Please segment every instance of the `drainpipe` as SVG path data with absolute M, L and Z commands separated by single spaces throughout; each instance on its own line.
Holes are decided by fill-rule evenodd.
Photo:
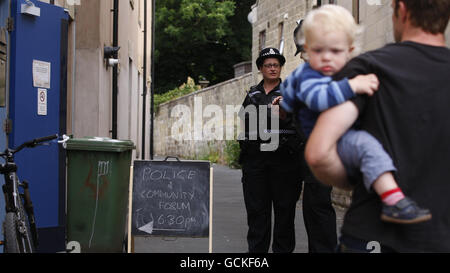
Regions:
M 150 144 L 150 159 L 153 160 L 154 156 L 154 88 L 155 66 L 155 60 L 154 56 L 155 50 L 155 20 L 156 6 L 155 4 L 156 0 L 152 0 L 152 35 L 151 39 L 152 45 L 151 43 L 152 48 L 151 71 L 151 111 L 150 109 L 151 115 L 151 123 Z
M 112 138 L 117 140 L 117 114 L 118 108 L 117 104 L 118 98 L 118 66 L 114 64 L 113 68 L 112 83 Z M 113 47 L 118 47 L 118 31 L 119 9 L 119 0 L 114 0 L 113 15 Z M 114 54 L 114 58 L 118 60 L 118 55 L 117 50 Z
M 76 78 L 76 21 L 74 20 L 71 22 L 72 26 L 72 82 L 71 103 L 71 127 L 72 133 L 74 136 L 75 128 L 75 98 Z
M 142 156 L 141 156 L 143 161 L 145 158 L 145 154 L 146 132 L 146 110 L 147 88 L 147 36 L 147 0 L 144 0 L 144 39 L 143 66 L 143 102 L 142 123 Z

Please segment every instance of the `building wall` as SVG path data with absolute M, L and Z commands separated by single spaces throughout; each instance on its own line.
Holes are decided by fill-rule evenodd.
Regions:
M 266 35 L 265 42 L 265 47 L 272 47 L 279 48 L 281 35 L 280 24 L 283 23 L 284 48 L 283 53 L 287 61 L 281 75 L 283 79 L 298 66 L 302 62 L 298 55 L 294 56 L 296 49 L 293 39 L 293 32 L 296 26 L 296 21 L 306 16 L 307 12 L 311 10 L 313 6 L 317 4 L 317 0 L 304 0 L 300 1 L 280 0 L 257 0 L 254 5 L 257 15 L 253 27 L 252 63 L 254 64 L 258 56 L 260 49 L 260 34 L 264 31 Z M 342 6 L 350 11 L 355 17 L 359 17 L 359 22 L 365 29 L 362 39 L 362 52 L 375 49 L 394 41 L 392 27 L 392 15 L 391 0 L 321 0 L 322 5 L 332 3 Z M 256 82 L 262 78 L 255 65 L 253 67 L 253 76 Z M 447 45 L 450 45 L 450 28 L 447 28 L 446 37 Z M 370 3 L 376 3 L 379 1 L 380 5 L 375 5 Z
M 93 136 L 111 137 L 112 123 L 112 67 L 108 67 L 103 57 L 103 47 L 112 45 L 113 27 L 113 0 L 92 1 L 88 0 L 55 0 L 53 4 L 66 8 L 71 16 L 71 21 L 69 27 L 68 94 L 68 134 L 72 134 L 76 137 Z M 130 139 L 135 143 L 136 149 L 133 153 L 133 158 L 140 158 L 142 151 L 142 122 L 144 77 L 143 72 L 143 60 L 144 0 L 132 0 L 130 1 L 119 1 L 119 57 L 120 63 L 118 67 L 118 133 L 118 139 Z M 151 3 L 149 3 L 147 11 L 148 21 L 147 65 L 146 86 L 149 87 L 150 80 L 151 36 Z M 146 153 L 145 158 L 149 158 L 150 110 L 150 94 L 146 98 L 147 103 L 146 112 Z M 46 0 L 42 2 L 50 3 L 50 0 Z
M 256 9 L 257 19 L 253 26 L 252 36 L 253 35 L 252 51 L 253 75 L 255 82 L 261 81 L 262 77 L 255 64 L 257 58 L 260 50 L 265 47 L 274 47 L 280 49 L 280 37 L 284 35 L 284 45 L 283 54 L 287 61 L 282 72 L 282 78 L 286 77 L 290 71 L 294 70 L 298 65 L 300 61 L 299 56 L 294 56 L 296 49 L 293 39 L 293 31 L 297 25 L 296 21 L 304 17 L 308 10 L 310 10 L 315 2 L 310 0 L 302 1 L 278 0 L 258 0 L 253 8 Z M 260 34 L 265 31 L 265 43 L 260 44 Z M 283 24 L 283 30 L 280 29 L 280 24 Z
M 81 5 L 76 7 L 76 13 L 75 17 L 76 27 L 76 38 L 75 81 L 73 119 L 73 133 L 75 137 L 92 136 L 102 136 L 106 137 L 110 136 L 109 131 L 111 128 L 111 68 L 106 69 L 103 59 L 103 45 L 111 45 L 112 37 L 112 33 L 110 25 L 111 15 L 106 9 L 112 9 L 112 5 L 111 1 L 81 1 Z
M 391 0 L 379 0 L 381 5 L 370 5 L 368 1 L 360 1 L 359 8 L 360 23 L 365 29 L 363 41 L 365 51 L 377 49 L 388 43 L 394 42 L 392 19 L 393 11 L 391 7 Z M 450 27 L 448 26 L 445 34 L 447 46 L 450 46 Z M 339 4 L 350 1 L 348 0 L 337 0 L 338 5 Z
M 368 5 L 366 1 L 361 1 L 360 5 L 359 14 L 360 19 L 359 21 L 362 26 L 364 26 L 364 37 L 363 35 L 364 49 L 365 51 L 372 50 L 379 48 L 388 43 L 394 42 L 394 38 L 392 20 L 392 9 L 390 5 L 390 1 L 381 1 L 382 5 L 379 6 L 375 5 Z
M 68 93 L 68 134 L 72 134 L 76 137 L 91 136 L 98 136 L 111 137 L 112 121 L 112 67 L 107 67 L 103 55 L 103 47 L 112 45 L 113 26 L 113 0 L 92 1 L 84 0 L 55 0 L 53 4 L 66 8 L 71 18 L 69 28 Z M 119 52 L 118 97 L 118 139 L 132 139 L 136 146 L 133 156 L 138 159 L 142 152 L 142 122 L 144 77 L 143 72 L 143 58 L 144 0 L 132 0 L 130 1 L 119 1 L 119 44 L 121 48 Z M 151 3 L 148 3 L 148 26 L 147 69 L 146 86 L 149 87 L 150 79 L 151 35 Z M 148 94 L 146 112 L 146 159 L 149 156 L 150 96 Z M 43 2 L 51 3 L 51 0 L 43 0 Z

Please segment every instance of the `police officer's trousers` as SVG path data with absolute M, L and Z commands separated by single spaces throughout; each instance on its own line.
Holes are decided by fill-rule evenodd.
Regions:
M 275 253 L 291 253 L 295 248 L 295 227 L 294 223 L 296 211 L 296 205 L 301 192 L 302 176 L 299 166 L 298 157 L 286 152 L 275 151 L 277 152 L 259 152 L 255 154 L 249 155 L 243 161 L 243 186 L 244 198 L 247 212 L 248 228 L 247 239 L 250 253 L 267 253 L 270 248 L 272 220 L 272 206 L 274 213 L 273 238 L 272 251 Z
M 324 185 L 314 178 L 315 177 L 309 171 L 304 181 L 303 204 L 303 216 L 308 239 L 308 253 L 331 253 L 335 252 L 337 245 L 336 218 L 336 214 L 332 204 L 331 195 L 332 187 Z

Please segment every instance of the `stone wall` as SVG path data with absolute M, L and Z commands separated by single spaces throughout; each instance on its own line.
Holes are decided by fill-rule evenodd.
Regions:
M 239 121 L 236 110 L 238 110 L 242 103 L 249 88 L 254 84 L 251 72 L 240 77 L 209 87 L 160 105 L 158 111 L 155 116 L 155 128 L 154 143 L 155 154 L 160 155 L 168 155 L 191 159 L 204 157 L 209 151 L 214 151 L 221 155 L 223 155 L 223 148 L 227 139 L 233 138 L 232 131 L 236 132 Z M 222 128 L 210 128 L 217 120 L 224 120 Z M 233 118 L 227 118 L 227 114 L 233 115 Z M 218 161 L 223 163 L 223 156 Z M 227 137 L 227 132 L 232 135 Z M 228 123 L 224 122 L 228 119 Z

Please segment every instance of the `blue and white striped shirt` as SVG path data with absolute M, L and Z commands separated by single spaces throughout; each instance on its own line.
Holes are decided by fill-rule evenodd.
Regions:
M 342 103 L 354 97 L 355 95 L 350 86 L 347 78 L 339 81 L 333 81 L 331 77 L 322 75 L 321 73 L 312 69 L 309 62 L 301 65 L 289 75 L 285 81 L 280 86 L 283 98 L 281 105 L 285 110 L 292 113 L 298 109 L 298 118 L 301 123 L 302 129 L 306 137 L 309 137 L 320 113 L 332 107 Z M 301 101 L 308 107 L 297 108 Z

